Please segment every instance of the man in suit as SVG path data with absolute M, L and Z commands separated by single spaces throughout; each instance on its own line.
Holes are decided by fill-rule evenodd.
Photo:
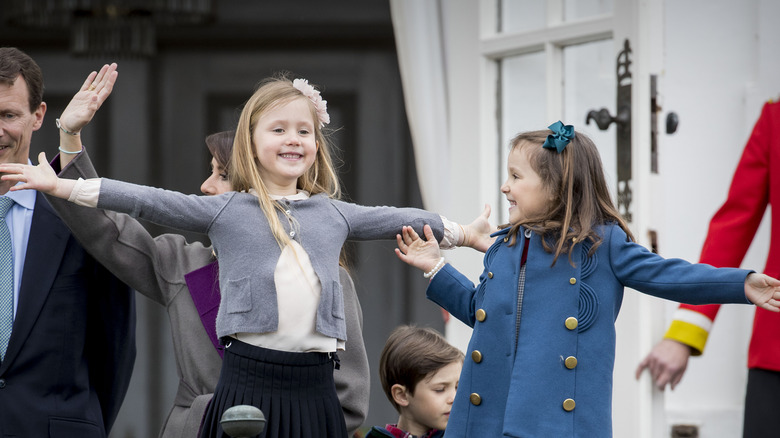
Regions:
M 9 228 L 7 233 L 0 232 L 0 252 L 9 257 L 1 258 L 0 301 L 0 436 L 29 437 L 106 437 L 115 419 L 128 386 L 135 357 L 135 309 L 134 294 L 85 252 L 42 195 L 34 191 L 9 192 L 11 182 L 0 181 L 0 208 L 0 226 Z M 39 66 L 25 53 L 15 48 L 2 47 L 0 51 L 0 162 L 27 163 L 32 134 L 42 126 L 47 104 L 42 101 L 43 79 Z

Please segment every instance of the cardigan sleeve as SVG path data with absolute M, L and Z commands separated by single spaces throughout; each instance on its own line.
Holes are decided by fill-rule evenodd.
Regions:
M 186 195 L 178 192 L 102 178 L 98 203 L 96 207 L 126 213 L 133 217 L 144 219 L 157 224 L 172 227 L 183 230 L 207 234 L 219 214 L 236 192 L 229 192 L 221 195 L 209 196 Z
M 48 200 L 68 227 L 88 252 L 126 284 L 156 302 L 165 305 L 171 300 L 174 292 L 170 285 L 174 283 L 183 283 L 184 274 L 208 264 L 211 258 L 211 248 L 198 243 L 188 244 L 181 235 L 167 233 L 153 238 L 139 222 L 127 215 L 106 210 L 81 207 L 63 199 L 47 196 Z M 60 173 L 61 178 L 96 178 L 97 174 L 86 150 L 73 159 Z

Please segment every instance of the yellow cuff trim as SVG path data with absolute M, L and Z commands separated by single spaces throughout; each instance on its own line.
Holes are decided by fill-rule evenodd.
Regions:
M 664 337 L 668 339 L 671 339 L 689 346 L 692 348 L 692 355 L 697 356 L 702 354 L 708 337 L 708 331 L 696 325 L 690 323 L 677 320 L 674 319 Z

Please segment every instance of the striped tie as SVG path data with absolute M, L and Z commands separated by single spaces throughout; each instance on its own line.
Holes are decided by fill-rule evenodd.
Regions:
M 4 359 L 9 340 L 11 335 L 13 324 L 14 282 L 14 270 L 13 255 L 11 237 L 5 218 L 7 213 L 15 202 L 11 199 L 4 196 L 0 198 L 0 362 Z

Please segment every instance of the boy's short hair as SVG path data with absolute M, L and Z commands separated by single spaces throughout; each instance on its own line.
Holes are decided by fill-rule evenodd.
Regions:
M 396 410 L 401 412 L 392 395 L 391 388 L 396 384 L 404 385 L 412 396 L 417 384 L 431 374 L 450 364 L 464 360 L 464 354 L 457 348 L 453 346 L 437 331 L 431 328 L 408 325 L 403 325 L 396 328 L 388 338 L 381 354 L 379 372 L 382 385 L 386 395 Z

